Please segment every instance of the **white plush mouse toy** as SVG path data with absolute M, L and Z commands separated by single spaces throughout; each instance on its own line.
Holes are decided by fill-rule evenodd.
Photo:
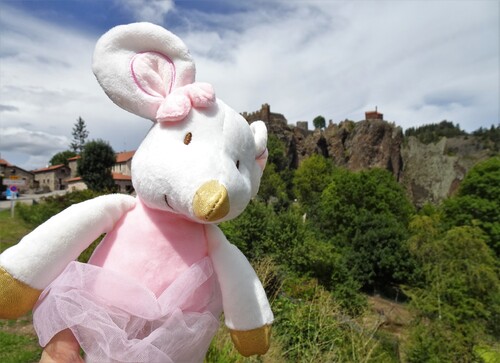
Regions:
M 223 312 L 235 346 L 243 355 L 264 354 L 269 346 L 270 327 L 273 317 L 265 292 L 249 262 L 235 246 L 229 243 L 216 224 L 237 217 L 257 192 L 267 157 L 267 131 L 263 122 L 258 121 L 249 125 L 242 116 L 215 97 L 213 89 L 209 84 L 195 82 L 195 66 L 186 46 L 179 38 L 161 27 L 147 23 L 136 23 L 111 29 L 97 42 L 93 62 L 93 70 L 100 84 L 111 99 L 122 108 L 153 121 L 154 125 L 136 152 L 132 162 L 132 181 L 138 197 L 117 194 L 99 197 L 70 207 L 37 228 L 0 256 L 0 318 L 15 318 L 34 308 L 34 324 L 43 347 L 58 333 L 69 328 L 86 354 L 88 362 L 199 362 L 203 360 L 211 340 L 218 327 L 219 315 Z M 107 233 L 87 265 L 74 261 L 81 252 L 102 233 Z

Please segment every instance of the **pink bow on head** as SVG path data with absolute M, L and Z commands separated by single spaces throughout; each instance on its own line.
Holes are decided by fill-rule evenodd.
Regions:
M 193 107 L 196 108 L 206 108 L 211 106 L 215 101 L 215 92 L 211 84 L 200 82 L 194 82 L 196 83 L 189 84 L 176 88 L 166 96 L 157 111 L 156 118 L 157 122 L 167 122 L 180 121 L 186 117 Z

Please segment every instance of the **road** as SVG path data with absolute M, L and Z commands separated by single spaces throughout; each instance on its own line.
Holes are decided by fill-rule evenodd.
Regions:
M 29 204 L 29 205 L 33 204 L 33 200 L 37 200 L 46 197 L 54 195 L 59 195 L 67 193 L 67 190 L 61 190 L 43 194 L 24 194 L 22 195 L 13 202 L 16 203 L 22 203 Z M 4 210 L 12 208 L 11 207 L 11 200 L 3 200 L 1 201 L 0 202 L 0 210 Z

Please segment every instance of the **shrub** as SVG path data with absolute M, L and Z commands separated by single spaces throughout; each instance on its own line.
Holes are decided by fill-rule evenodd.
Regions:
M 238 354 L 232 344 L 226 327 L 221 326 L 209 349 L 205 362 L 233 363 L 238 362 L 339 362 L 361 362 L 388 363 L 397 361 L 393 351 L 394 350 L 387 337 L 379 334 L 379 324 L 367 328 L 362 325 L 363 318 L 353 319 L 346 315 L 329 292 L 314 279 L 303 277 L 295 277 L 282 269 L 271 259 L 267 257 L 252 263 L 268 295 L 275 318 L 272 330 L 271 346 L 269 352 L 261 357 L 244 358 Z
M 31 206 L 21 203 L 16 203 L 16 210 L 22 219 L 33 226 L 38 226 L 56 214 L 74 204 L 93 198 L 102 194 L 103 193 L 97 193 L 90 190 L 84 190 L 80 191 L 76 191 L 67 193 L 63 195 L 56 195 L 43 198 L 39 202 L 34 202 Z

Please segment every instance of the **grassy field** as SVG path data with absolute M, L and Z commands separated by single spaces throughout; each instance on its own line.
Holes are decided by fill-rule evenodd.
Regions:
M 10 210 L 0 211 L 0 253 L 4 251 L 7 248 L 15 244 L 25 235 L 33 229 L 21 219 L 15 215 L 14 218 L 11 218 Z
M 33 328 L 31 314 L 29 314 L 16 320 L 0 320 L 0 362 L 5 363 L 21 363 L 38 362 L 41 354 L 41 350 L 38 344 L 37 338 Z M 10 210 L 0 211 L 0 253 L 9 247 L 15 244 L 25 235 L 29 232 L 32 228 L 19 218 L 15 216 L 11 219 Z

